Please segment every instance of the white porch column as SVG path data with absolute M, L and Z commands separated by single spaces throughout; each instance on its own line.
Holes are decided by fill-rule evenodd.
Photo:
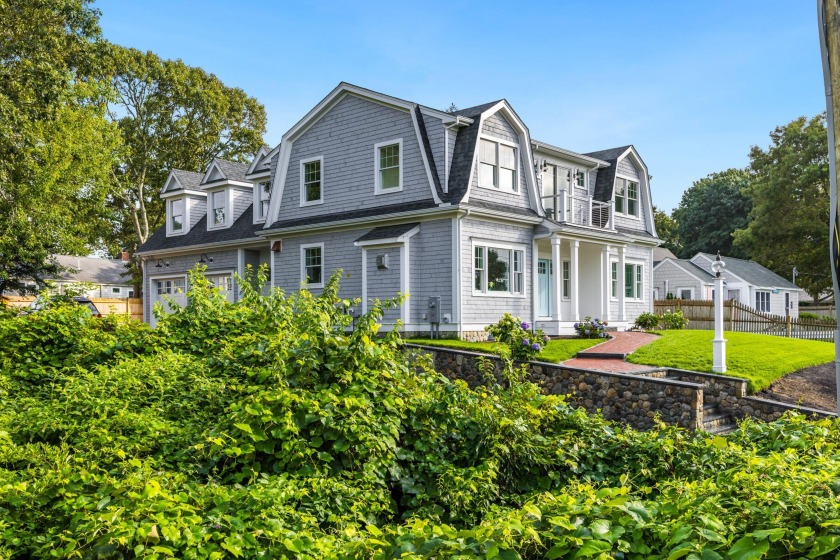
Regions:
M 626 292 L 625 265 L 626 247 L 623 246 L 619 248 L 619 269 L 618 274 L 619 280 L 618 279 L 619 310 L 619 321 L 626 321 L 626 310 L 625 306 L 626 300 Z
M 361 298 L 362 314 L 367 313 L 368 309 L 367 284 L 367 249 L 362 246 L 361 261 L 362 272 L 361 277 L 362 287 Z
M 609 245 L 602 246 L 601 265 L 602 298 L 601 305 L 601 316 L 602 320 L 607 321 L 611 320 L 610 313 L 610 306 L 611 284 L 610 249 Z
M 570 240 L 570 249 L 571 253 L 570 266 L 570 279 L 571 313 L 572 317 L 570 319 L 577 322 L 580 316 L 579 309 L 579 299 L 578 278 L 579 264 L 578 260 L 579 252 L 579 240 Z
M 561 256 L 560 251 L 562 239 L 557 237 L 551 237 L 552 259 L 552 273 L 551 292 L 552 296 L 551 301 L 552 307 L 551 311 L 552 319 L 556 321 L 561 321 L 561 297 L 562 279 Z

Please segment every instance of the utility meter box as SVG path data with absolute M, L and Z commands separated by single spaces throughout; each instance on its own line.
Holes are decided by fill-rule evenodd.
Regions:
M 428 304 L 428 321 L 431 323 L 441 323 L 441 296 L 433 296 L 429 297 Z

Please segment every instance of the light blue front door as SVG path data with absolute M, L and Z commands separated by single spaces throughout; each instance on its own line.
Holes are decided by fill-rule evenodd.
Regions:
M 552 262 L 550 259 L 538 259 L 538 315 L 543 317 L 547 317 L 551 315 L 551 287 L 553 271 Z

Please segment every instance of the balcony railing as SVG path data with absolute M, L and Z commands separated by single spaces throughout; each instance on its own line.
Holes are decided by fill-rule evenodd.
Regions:
M 595 201 L 591 196 L 582 196 L 559 194 L 560 195 L 543 197 L 544 207 L 547 217 L 556 221 L 606 229 L 612 229 L 612 204 L 605 202 Z

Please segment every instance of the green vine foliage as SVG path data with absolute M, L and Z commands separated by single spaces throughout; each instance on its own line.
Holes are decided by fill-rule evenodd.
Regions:
M 427 356 L 404 350 L 397 335 L 378 332 L 382 309 L 399 301 L 378 303 L 352 327 L 346 310 L 357 303 L 340 297 L 339 276 L 332 277 L 320 294 L 272 292 L 261 296 L 262 271 L 252 283 L 240 280 L 241 302 L 230 303 L 197 272 L 191 273 L 188 305 L 161 318 L 157 330 L 119 319 L 97 319 L 62 305 L 24 317 L 4 313 L 0 327 L 0 558 L 162 559 L 281 558 L 660 558 L 721 559 L 835 557 L 840 547 L 840 430 L 836 420 L 809 421 L 795 414 L 769 424 L 745 421 L 732 436 L 711 436 L 662 425 L 644 434 L 587 414 L 525 380 L 523 371 L 506 362 L 499 377 L 488 371 L 488 385 L 473 390 L 434 372 Z

